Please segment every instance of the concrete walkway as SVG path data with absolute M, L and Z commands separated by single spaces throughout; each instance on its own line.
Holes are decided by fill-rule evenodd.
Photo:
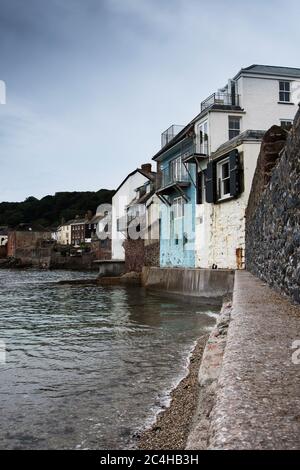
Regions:
M 259 280 L 247 272 L 236 271 L 232 315 L 228 333 L 227 343 L 217 390 L 216 404 L 212 412 L 209 436 L 209 449 L 300 449 L 300 352 L 298 356 L 298 364 L 294 364 L 291 355 L 297 363 L 297 352 L 292 348 L 294 340 L 300 340 L 300 306 L 295 306 L 272 290 Z

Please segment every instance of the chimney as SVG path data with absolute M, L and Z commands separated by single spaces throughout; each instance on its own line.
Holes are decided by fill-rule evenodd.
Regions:
M 150 164 L 148 163 L 146 164 L 142 164 L 141 166 L 141 170 L 142 170 L 147 173 L 151 173 L 152 169 L 152 166 L 150 162 Z

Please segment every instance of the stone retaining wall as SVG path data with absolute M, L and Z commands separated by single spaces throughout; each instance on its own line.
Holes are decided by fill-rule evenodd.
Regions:
M 300 302 L 300 267 L 299 263 L 300 255 L 300 110 L 296 117 L 292 131 L 287 136 L 287 141 L 283 130 L 275 126 L 267 132 L 263 142 L 254 178 L 246 214 L 246 268 L 254 274 L 264 280 L 271 286 L 292 298 L 295 302 Z

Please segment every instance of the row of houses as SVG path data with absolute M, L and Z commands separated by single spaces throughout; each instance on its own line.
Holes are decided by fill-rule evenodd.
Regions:
M 88 211 L 86 215 L 82 218 L 78 216 L 74 219 L 64 222 L 58 227 L 56 232 L 53 235 L 57 242 L 62 245 L 67 245 L 80 246 L 86 243 L 91 243 L 92 240 L 96 238 L 97 227 L 104 214 L 97 212 L 94 216 L 91 211 Z
M 110 211 L 110 207 L 105 204 L 98 207 L 96 214 L 94 214 L 90 211 L 82 218 L 78 216 L 74 219 L 62 223 L 52 235 L 52 238 L 56 241 L 58 245 L 65 246 L 76 247 L 78 252 L 83 249 L 92 251 L 97 259 L 111 259 L 111 237 L 106 235 L 108 230 L 108 224 L 106 221 L 106 216 Z M 105 235 L 104 237 L 98 236 L 100 230 Z M 102 228 L 102 223 L 104 224 Z
M 92 255 L 88 263 L 111 259 L 115 262 L 125 263 L 126 271 L 141 271 L 143 266 L 202 268 L 244 269 L 245 263 L 245 213 L 262 140 L 267 130 L 275 125 L 275 132 L 288 132 L 291 128 L 300 98 L 300 69 L 274 66 L 254 65 L 242 69 L 220 89 L 213 93 L 200 104 L 200 112 L 186 125 L 173 125 L 161 134 L 161 147 L 152 158 L 152 163 L 146 163 L 129 173 L 117 188 L 111 205 L 104 204 L 98 208 L 96 214 L 88 211 L 85 216 L 64 222 L 55 230 L 44 232 L 29 228 L 32 234 L 24 234 L 26 227 L 17 233 L 0 230 L 0 248 L 10 257 L 22 257 L 27 260 L 35 252 L 38 259 L 55 258 L 54 266 L 60 263 L 60 258 L 55 253 L 66 254 L 65 246 L 71 255 L 90 251 Z M 52 253 L 48 256 L 44 254 L 47 250 Z M 54 239 L 54 246 L 49 242 Z
M 245 255 L 245 212 L 263 136 L 270 127 L 275 125 L 288 132 L 291 128 L 300 98 L 300 69 L 285 67 L 258 65 L 252 65 L 241 70 L 221 88 L 202 101 L 199 114 L 185 125 L 171 125 L 161 136 L 161 147 L 153 157 L 155 169 L 149 164 L 145 164 L 127 175 L 117 189 L 112 202 L 111 227 L 112 259 L 123 261 L 137 270 L 144 264 L 168 267 L 244 269 Z

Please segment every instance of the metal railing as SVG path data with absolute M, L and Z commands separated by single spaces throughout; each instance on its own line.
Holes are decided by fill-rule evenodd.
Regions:
M 181 151 L 182 160 L 184 161 L 190 157 L 194 155 L 198 155 L 200 154 L 204 155 L 208 155 L 209 151 L 209 145 L 208 136 L 203 136 L 197 135 L 197 136 L 193 144 L 189 146 L 190 147 L 185 149 Z
M 177 164 L 177 166 L 170 164 L 166 169 L 162 170 L 161 177 L 161 186 L 159 187 L 163 188 L 173 183 L 178 183 L 187 182 L 191 181 L 188 173 L 184 165 L 182 163 L 180 167 Z
M 220 92 L 216 92 L 218 93 L 214 93 L 204 100 L 201 104 L 201 111 L 202 111 L 208 108 L 213 105 L 228 106 L 239 106 L 239 95 L 237 94 L 231 94 Z
M 162 148 L 170 142 L 184 127 L 185 126 L 179 125 L 173 125 L 171 126 L 161 134 L 161 146 Z

